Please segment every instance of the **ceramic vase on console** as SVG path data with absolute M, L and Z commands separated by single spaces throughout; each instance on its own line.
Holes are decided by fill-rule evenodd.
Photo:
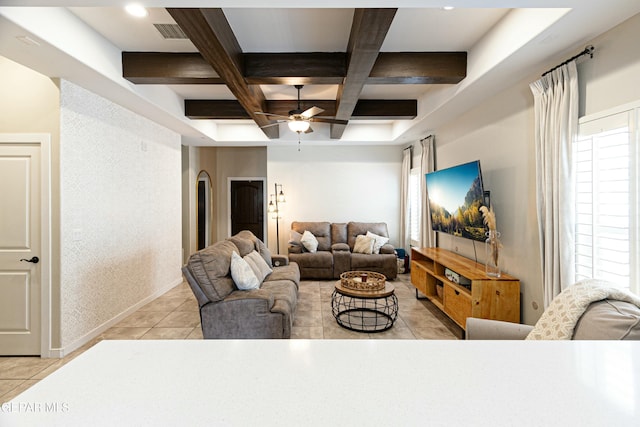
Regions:
M 493 277 L 501 277 L 500 258 L 500 253 L 501 243 L 499 239 L 500 233 L 495 230 L 490 230 L 486 232 L 487 238 L 485 242 L 486 255 L 485 258 L 485 270 L 487 275 Z

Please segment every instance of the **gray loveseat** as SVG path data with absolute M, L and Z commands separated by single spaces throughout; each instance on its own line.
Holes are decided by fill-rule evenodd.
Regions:
M 285 256 L 272 256 L 266 246 L 249 231 L 243 231 L 228 239 L 216 243 L 191 255 L 186 266 L 181 269 L 199 304 L 203 335 L 205 339 L 214 338 L 290 338 L 297 302 L 300 274 L 297 264 L 288 262 Z M 261 284 L 259 289 L 249 290 L 239 290 L 232 279 L 230 271 L 231 258 L 234 251 L 242 257 L 256 250 L 269 265 L 277 265 Z
M 288 248 L 289 260 L 297 263 L 300 269 L 301 279 L 338 279 L 342 273 L 353 270 L 372 271 L 384 274 L 390 281 L 397 277 L 397 258 L 394 247 L 388 243 L 382 246 L 377 254 L 353 253 L 357 235 L 365 235 L 368 231 L 382 237 L 389 237 L 386 223 L 381 222 L 377 223 L 356 222 L 342 223 L 316 222 L 295 222 L 291 224 L 292 237 L 289 242 Z M 301 235 L 306 231 L 312 233 L 318 241 L 317 251 L 313 253 L 306 250 L 297 237 Z

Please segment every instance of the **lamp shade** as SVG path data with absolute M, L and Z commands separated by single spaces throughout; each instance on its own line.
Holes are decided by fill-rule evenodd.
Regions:
M 304 132 L 308 130 L 310 126 L 310 122 L 303 120 L 292 120 L 288 122 L 289 129 L 293 131 L 299 133 Z

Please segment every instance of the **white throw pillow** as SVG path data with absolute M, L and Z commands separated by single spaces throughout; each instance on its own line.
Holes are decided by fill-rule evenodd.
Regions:
M 373 253 L 373 248 L 375 240 L 373 238 L 362 235 L 358 235 L 356 238 L 353 251 L 354 253 L 371 254 Z
M 302 234 L 301 242 L 306 249 L 310 252 L 313 253 L 317 252 L 318 242 L 314 235 L 310 232 L 308 231 L 304 231 L 303 236 Z
M 243 258 L 249 265 L 257 278 L 260 285 L 264 280 L 273 270 L 269 266 L 264 259 L 258 252 L 254 250 L 250 253 L 244 256 Z
M 247 262 L 234 251 L 231 258 L 231 276 L 238 289 L 243 290 L 247 290 L 258 289 L 260 284 L 256 276 Z
M 366 236 L 374 239 L 373 253 L 375 254 L 379 254 L 380 252 L 381 247 L 385 245 L 389 240 L 389 238 L 377 235 L 369 231 L 368 231 L 366 235 Z

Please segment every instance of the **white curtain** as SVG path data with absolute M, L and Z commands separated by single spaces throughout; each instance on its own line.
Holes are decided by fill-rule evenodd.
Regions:
M 400 227 L 400 247 L 405 249 L 409 254 L 410 246 L 410 216 L 409 185 L 411 166 L 411 159 L 412 153 L 410 147 L 403 150 L 401 177 L 401 204 Z
M 421 247 L 436 247 L 436 237 L 435 233 L 432 229 L 431 220 L 428 207 L 428 201 L 425 176 L 427 173 L 435 170 L 435 137 L 431 135 L 421 140 L 422 153 L 421 156 L 421 176 L 420 183 L 422 204 L 421 221 Z
M 575 61 L 571 61 L 530 84 L 534 99 L 535 124 L 536 173 L 537 206 L 545 308 L 549 305 L 552 299 L 567 287 L 574 283 L 575 275 L 574 238 L 575 227 L 574 176 L 572 161 L 572 145 L 577 135 L 578 113 L 578 77 Z

